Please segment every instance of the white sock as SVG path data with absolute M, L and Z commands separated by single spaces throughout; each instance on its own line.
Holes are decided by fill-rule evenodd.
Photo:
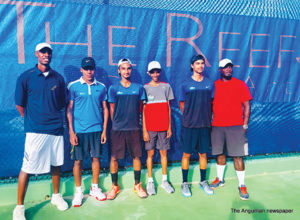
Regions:
M 223 180 L 224 172 L 226 165 L 218 165 L 217 163 L 217 176 L 220 181 L 222 181 Z
M 239 183 L 239 187 L 241 187 L 241 185 L 245 185 L 244 181 L 245 175 L 245 171 L 236 171 L 236 172 L 238 179 Z
M 98 188 L 98 184 L 92 184 L 92 189 Z
M 152 177 L 148 177 L 148 182 L 154 182 Z
M 24 208 L 24 205 L 16 205 L 16 208 L 20 209 Z
M 167 175 L 162 175 L 162 181 L 167 181 Z
M 75 190 L 77 191 L 75 192 L 81 193 L 82 191 L 82 190 L 81 186 L 76 187 L 78 186 L 76 186 Z
M 54 194 L 53 192 L 52 197 L 55 197 L 59 195 L 59 193 Z

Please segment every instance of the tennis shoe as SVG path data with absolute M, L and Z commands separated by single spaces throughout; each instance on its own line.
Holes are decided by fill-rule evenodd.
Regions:
M 162 188 L 168 193 L 174 193 L 175 190 L 174 189 L 171 185 L 167 180 L 164 180 L 161 185 Z
M 214 189 L 218 188 L 219 187 L 224 186 L 225 182 L 225 180 L 221 180 L 223 181 L 219 180 L 219 179 L 217 176 L 216 178 L 210 185 L 211 188 Z
M 147 194 L 144 189 L 143 190 L 141 183 L 142 185 L 141 181 L 140 183 L 134 185 L 133 190 L 133 191 L 137 193 L 137 195 L 141 198 L 146 198 L 147 196 Z
M 241 187 L 238 187 L 240 198 L 243 200 L 248 200 L 249 199 L 249 195 L 247 191 L 247 189 L 245 185 L 241 185 Z
M 99 187 L 92 187 L 91 186 L 89 195 L 96 198 L 97 200 L 102 201 L 106 200 L 107 198 L 106 196 Z
M 115 199 L 116 195 L 119 193 L 120 189 L 119 190 L 119 185 L 115 186 L 114 184 L 109 192 L 108 191 L 107 198 L 109 200 L 111 200 Z
M 52 204 L 56 206 L 60 211 L 64 211 L 68 209 L 68 203 L 65 201 L 60 193 L 56 194 L 52 194 L 51 203 Z
M 185 182 L 181 184 L 181 190 L 182 196 L 187 197 L 191 197 L 192 195 L 190 189 L 190 185 L 186 182 Z
M 209 195 L 213 195 L 215 193 L 213 191 L 206 180 L 203 181 L 199 183 L 201 184 L 199 184 L 201 189 L 207 194 Z
M 156 195 L 155 187 L 154 182 L 148 182 L 146 189 L 149 196 L 150 195 Z
M 25 215 L 25 208 L 24 206 L 20 207 L 21 206 L 16 206 L 13 211 L 13 220 L 26 220 Z
M 74 197 L 72 201 L 72 206 L 75 207 L 80 207 L 82 204 L 83 197 L 84 197 L 82 192 L 75 192 L 74 195 Z

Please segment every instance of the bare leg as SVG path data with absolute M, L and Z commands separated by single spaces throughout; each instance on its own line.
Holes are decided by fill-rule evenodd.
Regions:
M 22 205 L 24 204 L 24 200 L 26 193 L 28 185 L 29 179 L 29 174 L 26 173 L 21 170 L 18 178 L 18 188 L 17 201 L 17 205 Z

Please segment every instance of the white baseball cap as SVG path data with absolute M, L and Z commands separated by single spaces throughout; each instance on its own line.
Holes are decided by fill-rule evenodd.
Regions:
M 36 45 L 35 51 L 39 51 L 44 48 L 48 48 L 52 50 L 52 48 L 50 44 L 43 42 L 45 43 L 40 43 Z
M 148 72 L 149 72 L 154 69 L 161 69 L 161 66 L 159 62 L 157 61 L 151 61 L 148 65 Z
M 224 59 L 223 59 L 219 62 L 219 66 L 220 68 L 224 68 L 226 65 L 231 64 L 233 67 L 233 64 L 231 60 L 226 58 Z
M 118 65 L 118 67 L 121 65 L 125 63 L 127 63 L 131 65 L 132 65 L 131 61 L 127 58 L 122 58 L 124 59 L 119 60 Z

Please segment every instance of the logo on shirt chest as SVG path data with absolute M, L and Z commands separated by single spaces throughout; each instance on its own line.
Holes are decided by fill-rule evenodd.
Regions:
M 148 95 L 147 99 L 148 97 L 148 101 L 153 101 L 155 97 L 152 95 Z

